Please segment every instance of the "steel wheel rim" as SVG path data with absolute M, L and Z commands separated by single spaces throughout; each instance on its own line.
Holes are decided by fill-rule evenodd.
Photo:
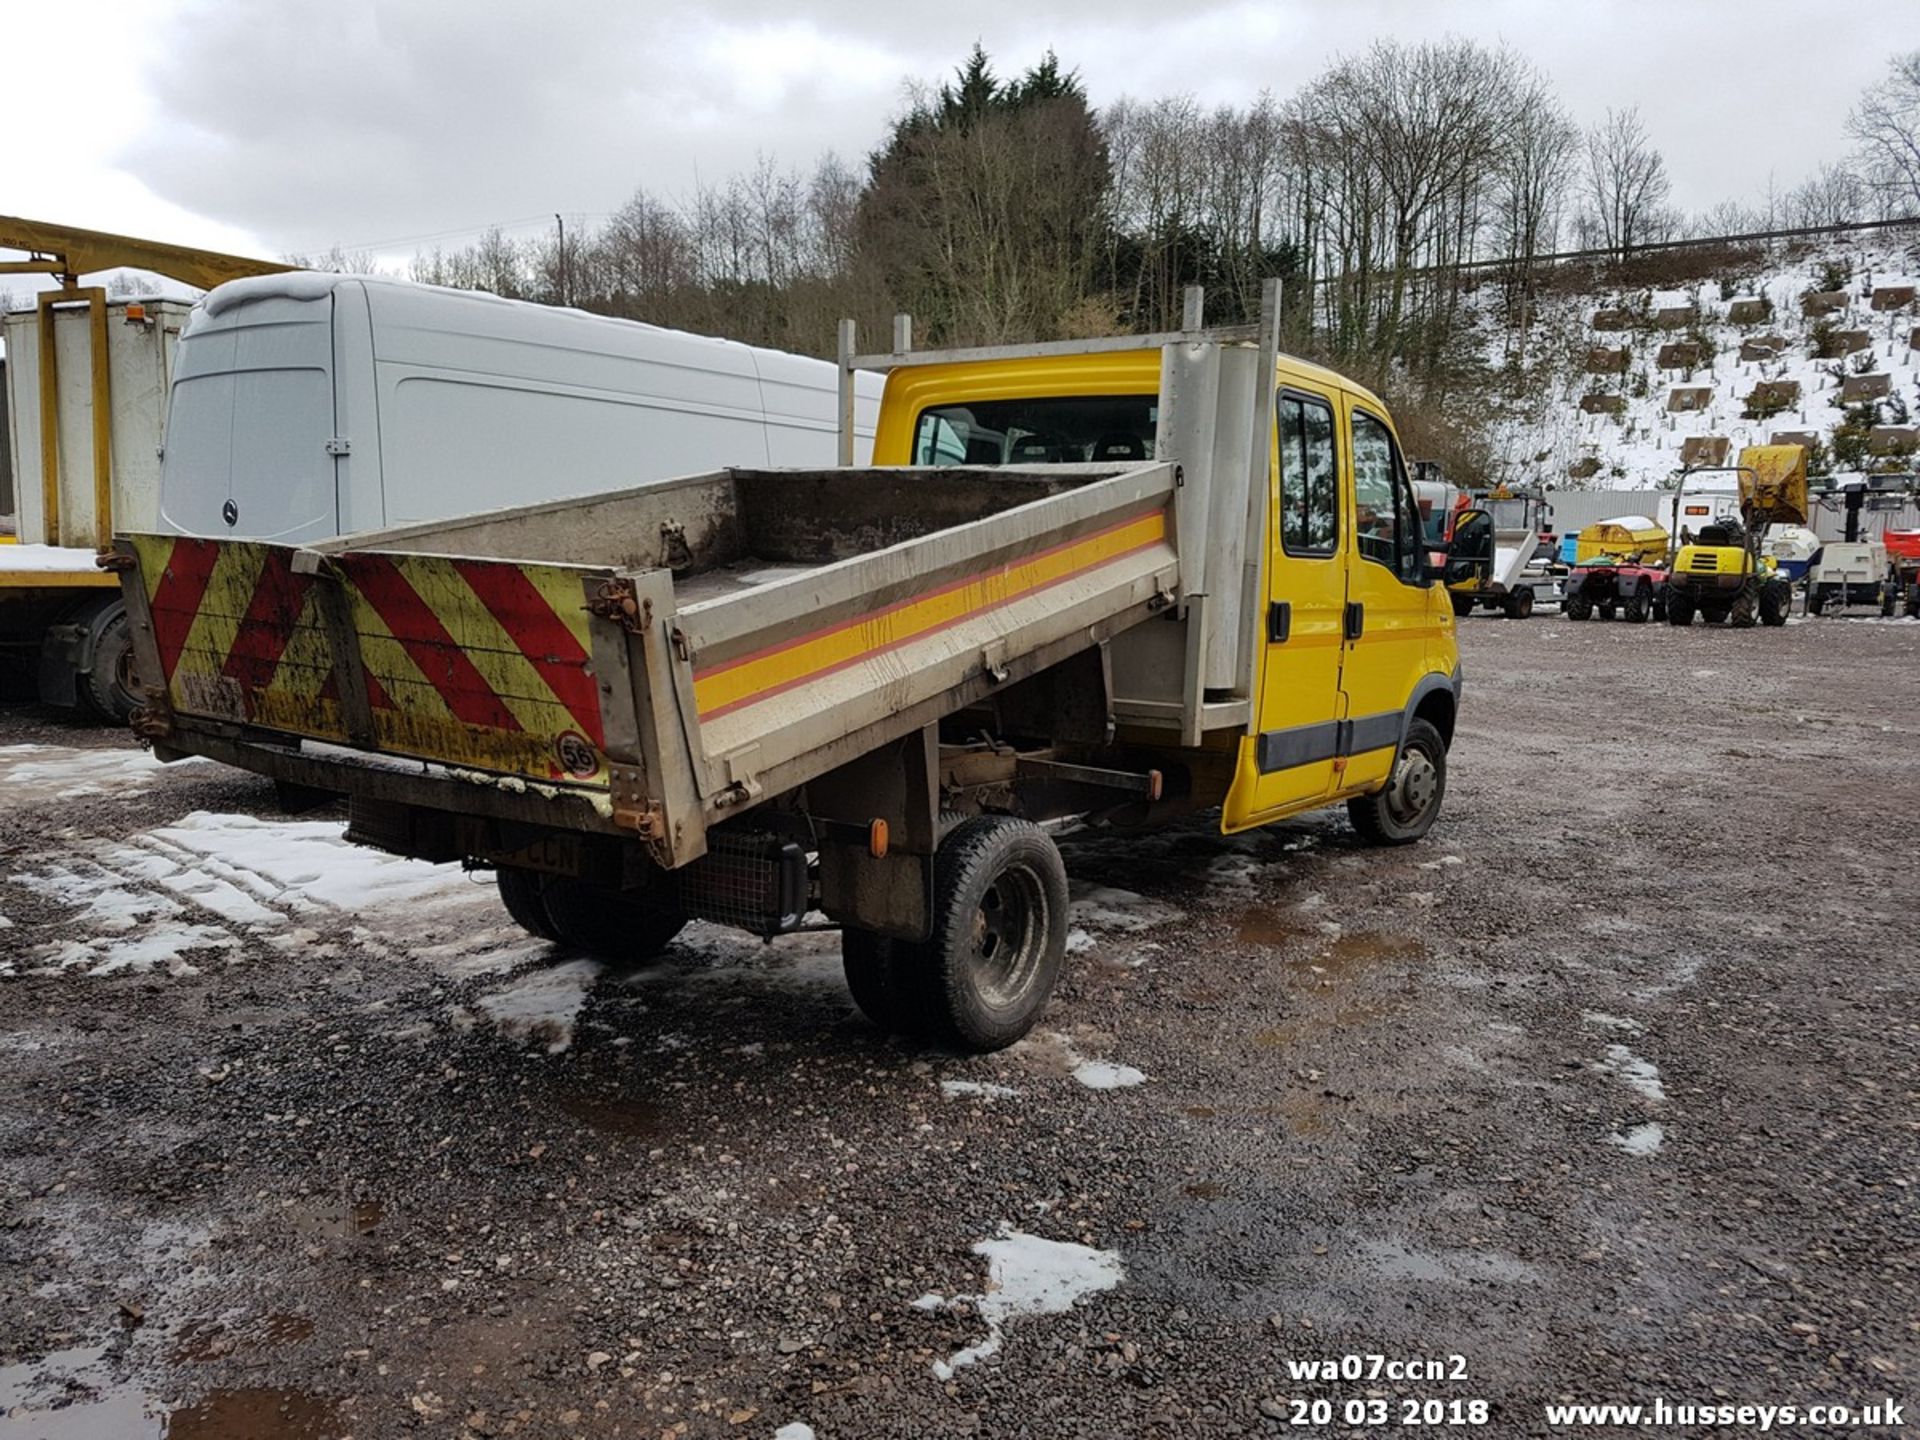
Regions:
M 974 914 L 966 961 L 972 988 L 988 1006 L 998 1009 L 1010 1008 L 1019 1002 L 1041 967 L 1046 944 L 1048 903 L 1045 888 L 1036 872 L 1026 865 L 1015 865 L 998 875 L 984 892 Z
M 1387 794 L 1388 808 L 1399 824 L 1411 824 L 1420 819 L 1433 804 L 1438 792 L 1439 772 L 1431 757 L 1421 745 L 1408 745 L 1397 766 Z

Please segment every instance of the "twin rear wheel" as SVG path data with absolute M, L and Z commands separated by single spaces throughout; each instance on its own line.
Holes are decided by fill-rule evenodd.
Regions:
M 1000 1049 L 1022 1038 L 1040 1017 L 1057 981 L 1065 953 L 1068 896 L 1065 869 L 1053 840 L 1032 823 L 1008 817 L 984 816 L 962 821 L 941 840 L 935 857 L 934 924 L 927 941 L 908 942 L 852 928 L 842 931 L 843 964 L 849 988 L 862 1011 L 882 1029 L 980 1053 Z
M 658 957 L 686 923 L 686 915 L 670 897 L 594 884 L 579 879 L 503 865 L 495 872 L 501 899 L 511 918 L 531 934 L 618 963 L 635 964 Z

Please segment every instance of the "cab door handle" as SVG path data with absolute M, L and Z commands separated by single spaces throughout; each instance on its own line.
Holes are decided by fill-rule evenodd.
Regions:
M 1267 622 L 1268 639 L 1270 643 L 1281 643 L 1287 641 L 1290 634 L 1291 612 L 1290 602 L 1276 601 L 1270 603 Z
M 1344 612 L 1344 638 L 1350 642 L 1360 640 L 1364 629 L 1364 605 L 1359 602 L 1347 602 Z

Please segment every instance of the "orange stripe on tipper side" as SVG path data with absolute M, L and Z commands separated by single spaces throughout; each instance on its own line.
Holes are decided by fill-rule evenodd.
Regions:
M 703 721 L 714 719 L 890 651 L 1158 544 L 1166 538 L 1166 512 L 1157 510 L 902 601 L 779 644 L 695 672 L 695 705 Z

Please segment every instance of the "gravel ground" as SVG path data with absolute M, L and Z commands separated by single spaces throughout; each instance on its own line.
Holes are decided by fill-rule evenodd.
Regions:
M 333 851 L 325 832 L 279 818 L 264 783 L 205 763 L 154 768 L 119 737 L 15 706 L 0 719 L 0 1437 L 530 1435 L 1092 1436 L 1293 1434 L 1296 1401 L 1388 1400 L 1486 1401 L 1485 1434 L 1546 1434 L 1542 1405 L 1561 1398 L 1768 1404 L 1906 1399 L 1920 1365 L 1913 846 L 1898 818 L 1920 812 L 1920 624 L 1829 621 L 1744 633 L 1559 621 L 1463 623 L 1468 690 L 1443 821 L 1421 846 L 1365 852 L 1334 814 L 1228 841 L 1198 825 L 1140 840 L 1083 835 L 1065 843 L 1080 902 L 1069 972 L 1041 1034 L 1002 1056 L 962 1059 L 885 1040 L 851 1010 L 830 936 L 791 937 L 768 949 L 698 926 L 660 969 L 624 977 L 524 940 L 472 882 L 389 865 L 327 878 L 279 850 Z M 1289 1363 L 1350 1354 L 1464 1358 L 1462 1379 L 1298 1380 Z M 1020 1314 L 1022 1253 L 1071 1271 L 1039 1314 Z M 982 1243 L 1005 1235 L 1009 1270 L 992 1292 Z

